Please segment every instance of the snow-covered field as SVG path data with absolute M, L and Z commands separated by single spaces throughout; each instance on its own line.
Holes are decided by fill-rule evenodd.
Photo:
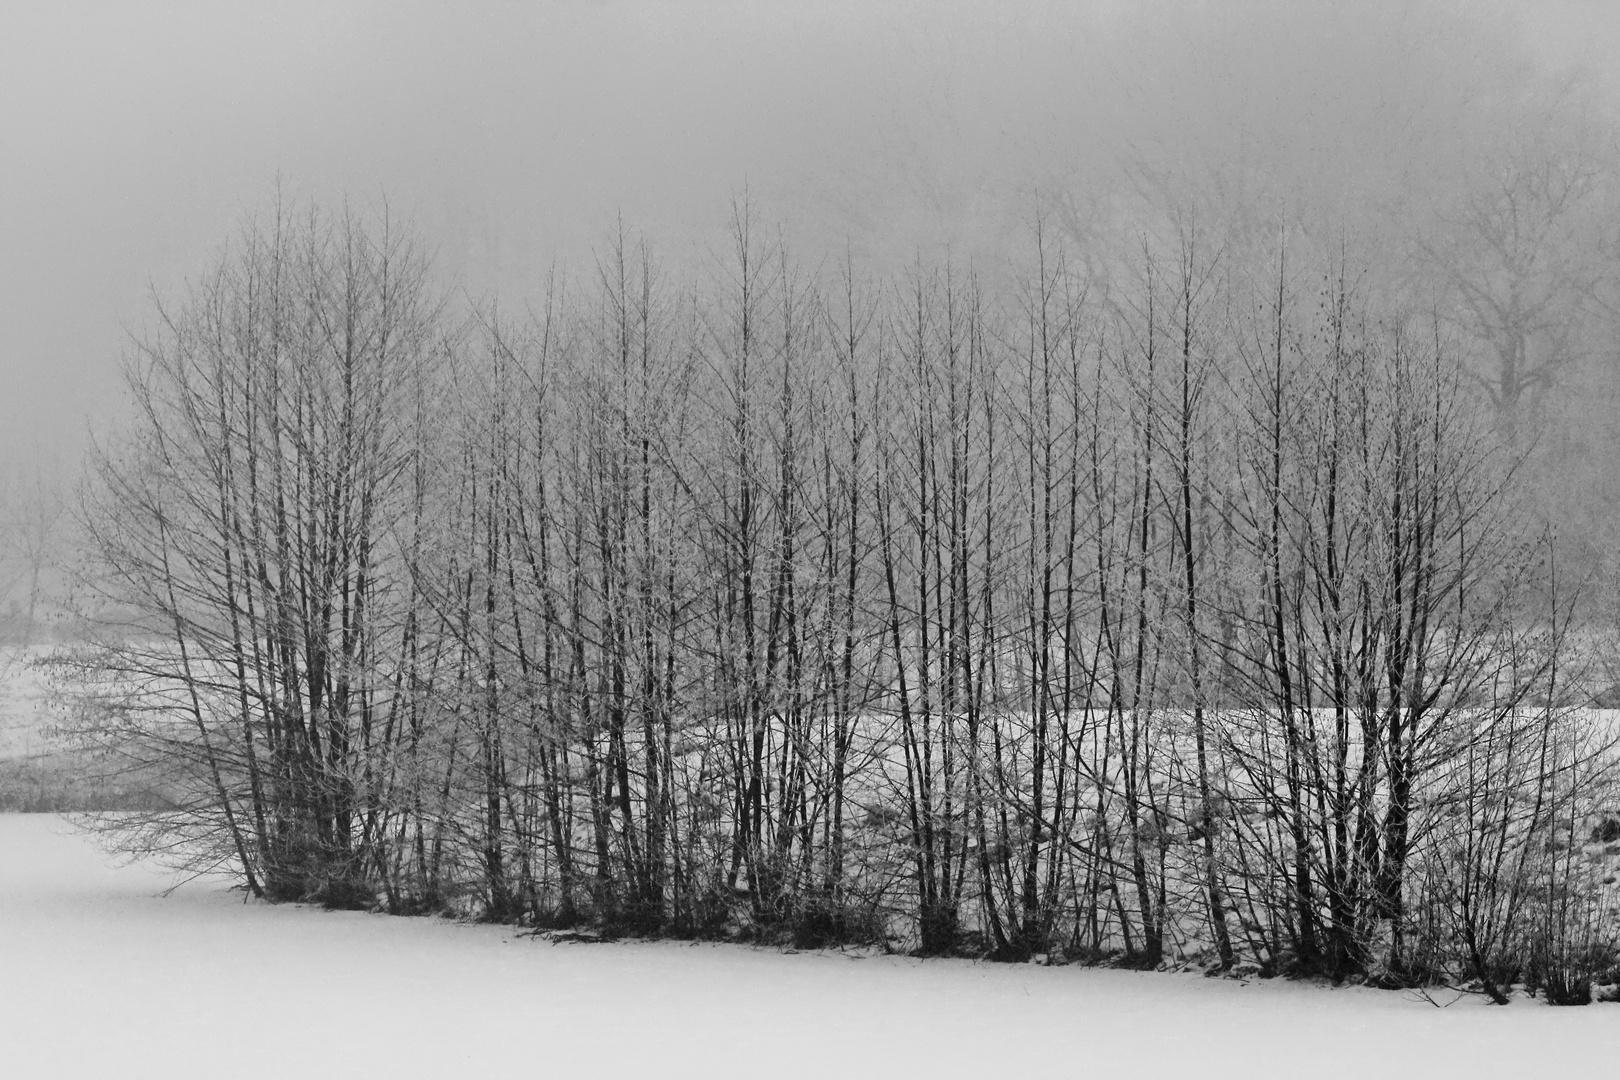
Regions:
M 1470 997 L 1442 1010 L 1414 996 L 1360 989 L 1115 971 L 813 954 L 682 943 L 550 944 L 498 927 L 251 904 L 216 882 L 192 882 L 165 896 L 169 878 L 147 865 L 114 866 L 62 817 L 0 814 L 0 1076 L 227 1078 L 528 1076 L 881 1077 L 1259 1076 L 1468 1076 L 1614 1075 L 1620 1067 L 1620 1006 L 1556 1009 L 1525 1000 L 1499 1010 Z

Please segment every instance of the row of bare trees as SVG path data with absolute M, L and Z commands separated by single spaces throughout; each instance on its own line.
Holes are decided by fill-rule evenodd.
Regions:
M 129 368 L 136 422 L 100 453 L 86 506 L 101 642 L 60 662 L 83 740 L 172 793 L 173 810 L 119 821 L 131 840 L 233 865 L 256 894 L 410 911 L 455 909 L 498 920 L 683 934 L 751 933 L 800 941 L 900 940 L 924 953 L 1057 954 L 1153 967 L 1184 958 L 1405 982 L 1474 977 L 1498 997 L 1515 981 L 1578 989 L 1612 953 L 1617 924 L 1586 838 L 1601 821 L 1609 761 L 1600 716 L 1581 705 L 1583 649 L 1547 538 L 1519 510 L 1513 469 L 1433 314 L 1372 311 L 1352 267 L 1275 248 L 1265 267 L 1237 266 L 1193 217 L 1175 218 L 1097 289 L 1038 223 L 1024 264 L 991 282 L 949 261 L 877 281 L 850 263 L 812 275 L 738 203 L 727 248 L 701 280 L 680 280 L 621 228 L 586 281 L 554 284 L 519 320 L 488 304 L 462 316 L 433 298 L 426 262 L 397 223 L 279 210 L 244 237 L 142 343 Z

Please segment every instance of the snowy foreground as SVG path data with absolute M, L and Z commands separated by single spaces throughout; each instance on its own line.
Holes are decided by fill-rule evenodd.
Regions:
M 551 944 L 496 927 L 251 904 L 216 883 L 192 883 L 162 897 L 170 880 L 147 865 L 111 867 L 89 839 L 55 816 L 0 815 L 0 1074 L 9 1077 L 440 1077 L 465 1075 L 614 1077 L 1071 1076 L 1462 1076 L 1611 1075 L 1620 1064 L 1620 1006 L 1556 1009 L 1526 1000 L 1498 1010 L 1472 997 L 1440 1010 L 1416 996 L 1265 981 L 1240 982 L 1195 976 L 818 954 L 675 943 Z

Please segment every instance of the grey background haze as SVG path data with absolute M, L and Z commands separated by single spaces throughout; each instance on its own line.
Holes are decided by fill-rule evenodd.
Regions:
M 1233 158 L 1317 199 L 1397 199 L 1443 179 L 1446 163 L 1480 135 L 1468 122 L 1514 65 L 1590 70 L 1602 100 L 1611 102 L 1620 17 L 1615 4 L 1542 0 L 1517 4 L 1032 4 L 888 3 L 871 4 L 5 4 L 0 23 L 0 452 L 11 465 L 45 459 L 71 467 L 91 431 L 118 417 L 120 355 L 153 312 L 152 295 L 175 297 L 216 255 L 241 218 L 272 200 L 278 176 L 294 197 L 389 207 L 417 223 L 449 287 L 514 303 L 537 297 L 553 264 L 583 269 L 618 212 L 677 260 L 710 244 L 744 184 L 769 216 L 812 245 L 838 237 L 880 262 L 932 244 L 992 259 L 1025 216 L 1030 191 L 1063 191 L 1130 161 L 1155 160 L 1212 175 Z

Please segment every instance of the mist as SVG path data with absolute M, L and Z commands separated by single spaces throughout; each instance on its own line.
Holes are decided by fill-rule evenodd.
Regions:
M 1579 3 L 1096 3 L 1082 4 L 562 4 L 457 12 L 425 5 L 25 9 L 1 28 L 5 222 L 0 269 L 0 686 L 29 710 L 0 711 L 0 810 L 98 813 L 108 848 L 236 883 L 250 901 L 489 922 L 567 942 L 658 936 L 882 955 L 1303 980 L 1581 1006 L 1620 994 L 1620 353 L 1619 16 Z M 226 959 L 251 994 L 275 965 Z M 608 1037 L 652 1031 L 627 1009 Z
M 1620 47 L 1620 19 L 1601 4 L 811 4 L 783 10 L 738 4 L 569 4 L 453 10 L 432 5 L 168 5 L 152 11 L 97 4 L 13 6 L 0 39 L 0 136 L 7 166 L 0 176 L 0 358 L 7 391 L 0 403 L 0 446 L 13 464 L 56 459 L 68 472 L 89 437 L 122 415 L 121 357 L 156 307 L 209 267 L 241 219 L 269 205 L 279 185 L 297 197 L 388 211 L 413 222 L 435 251 L 435 267 L 451 290 L 519 305 L 536 299 L 553 268 L 590 268 L 595 248 L 620 216 L 671 260 L 700 264 L 742 190 L 811 261 L 844 248 L 889 270 L 926 251 L 993 268 L 1023 242 L 1038 205 L 1056 206 L 1068 232 L 1099 244 L 1111 230 L 1141 228 L 1132 200 L 1197 195 L 1245 205 L 1271 228 L 1307 211 L 1359 235 L 1428 213 L 1494 140 L 1509 136 L 1538 87 L 1573 83 L 1607 122 L 1613 101 L 1602 61 Z

